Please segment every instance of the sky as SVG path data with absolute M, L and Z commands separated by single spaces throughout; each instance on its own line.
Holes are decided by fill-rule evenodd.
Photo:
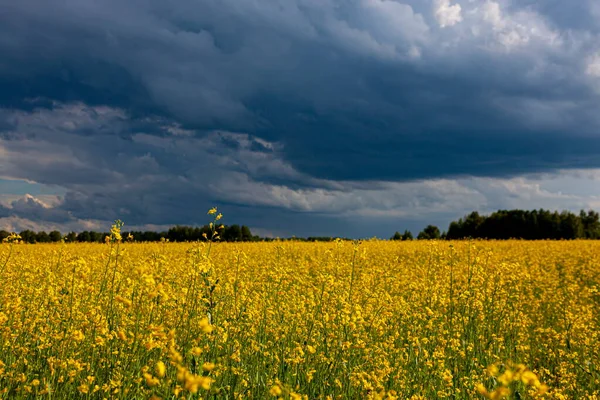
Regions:
M 430 222 L 446 229 L 450 221 L 476 209 L 484 214 L 499 209 L 600 209 L 600 2 L 591 0 L 251 0 L 0 0 L 0 229 L 69 230 L 106 229 L 114 219 L 123 219 L 128 229 L 162 229 L 177 224 L 194 225 L 208 223 L 207 209 L 218 205 L 226 224 L 246 224 L 257 234 L 268 236 L 299 236 L 390 237 L 396 230 L 417 232 Z

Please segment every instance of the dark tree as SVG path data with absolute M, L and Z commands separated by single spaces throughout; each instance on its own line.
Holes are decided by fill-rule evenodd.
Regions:
M 91 241 L 93 242 L 97 242 L 99 243 L 104 242 L 105 237 L 111 235 L 107 232 L 99 232 L 91 231 L 90 233 Z
M 212 240 L 231 241 L 259 241 L 261 238 L 252 234 L 251 230 L 246 226 L 235 225 L 215 228 L 208 225 L 199 227 L 181 226 L 175 226 L 171 228 L 166 232 L 144 231 L 121 232 L 123 239 L 126 240 L 130 233 L 133 237 L 133 241 L 142 242 L 157 242 L 164 238 L 172 242 L 188 242 Z M 49 233 L 42 231 L 36 233 L 30 230 L 25 230 L 20 233 L 24 241 L 29 243 L 60 242 L 62 238 L 61 233 L 55 230 Z M 86 231 L 78 233 L 71 232 L 65 236 L 65 241 L 70 242 L 104 242 L 106 236 L 111 235 L 107 232 Z M 0 231 L 0 241 L 9 236 L 10 232 Z M 213 238 L 213 229 L 218 235 Z
M 25 230 L 21 232 L 20 233 L 21 239 L 26 243 L 35 243 L 36 239 L 36 233 L 30 230 Z
M 239 225 L 232 225 L 225 227 L 222 237 L 224 241 L 232 242 L 237 241 L 241 241 L 242 239 L 242 231 Z
M 60 242 L 62 238 L 62 236 L 60 232 L 56 230 L 54 230 L 49 233 L 49 238 L 51 242 Z
M 391 236 L 390 240 L 402 240 L 402 236 L 397 230 L 392 237 Z
M 91 236 L 89 231 L 81 231 L 77 236 L 77 241 L 80 242 L 91 242 Z
M 424 240 L 439 239 L 441 235 L 438 227 L 433 225 L 428 225 L 425 229 L 418 234 L 417 239 L 422 240 Z
M 568 211 L 559 212 L 540 209 L 531 211 L 525 210 L 501 210 L 494 212 L 488 216 L 481 216 L 475 212 L 465 217 L 450 223 L 447 235 L 448 239 L 478 238 L 491 239 L 508 239 L 512 238 L 533 240 L 538 239 L 566 239 L 589 238 L 600 238 L 600 219 L 598 213 L 591 211 L 587 212 L 581 211 L 578 215 Z
M 40 231 L 38 232 L 37 232 L 35 240 L 38 243 L 47 243 L 51 241 L 50 238 L 50 236 L 44 231 Z
M 457 221 L 452 221 L 449 226 L 447 233 L 447 239 L 451 240 L 456 239 L 461 239 L 465 237 L 465 236 L 463 232 L 463 221 L 464 220 L 460 219 Z
M 77 240 L 77 234 L 74 232 L 69 232 L 66 236 L 66 241 L 69 242 L 76 242 Z
M 590 209 L 586 214 L 584 210 L 581 210 L 579 217 L 582 223 L 585 238 L 592 239 L 596 239 L 600 238 L 600 214 Z
M 167 238 L 172 242 L 183 242 L 191 240 L 192 230 L 190 227 L 180 226 L 176 226 L 169 229 L 167 233 Z
M 404 241 L 408 240 L 412 240 L 414 239 L 412 234 L 409 230 L 405 230 L 402 236 L 402 240 Z
M 560 216 L 560 234 L 561 238 L 568 239 L 575 239 L 584 237 L 584 231 L 582 223 L 578 216 L 572 213 L 564 211 Z
M 251 232 L 248 226 L 244 225 L 242 225 L 241 228 L 241 235 L 242 241 L 252 241 L 253 239 L 252 233 Z

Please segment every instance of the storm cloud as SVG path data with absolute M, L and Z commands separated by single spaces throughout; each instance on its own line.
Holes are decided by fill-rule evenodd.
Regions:
M 592 1 L 561 2 L 499 1 L 286 0 L 257 2 L 249 0 L 113 1 L 0 1 L 0 176 L 31 181 L 66 190 L 51 212 L 42 213 L 22 204 L 6 205 L 2 212 L 7 218 L 68 223 L 122 218 L 134 224 L 204 223 L 202 213 L 213 203 L 228 207 L 232 219 L 271 232 L 353 235 L 382 232 L 400 221 L 414 227 L 426 220 L 445 222 L 473 209 L 488 210 L 510 206 L 564 208 L 593 207 L 598 194 L 585 191 L 600 167 L 600 113 L 600 8 Z M 566 194 L 554 186 L 582 174 Z

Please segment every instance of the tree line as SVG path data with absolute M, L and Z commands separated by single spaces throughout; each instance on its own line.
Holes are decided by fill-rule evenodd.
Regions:
M 587 211 L 581 210 L 578 214 L 568 211 L 551 211 L 542 209 L 529 211 L 529 210 L 500 210 L 487 215 L 481 215 L 475 211 L 456 221 L 451 222 L 446 232 L 441 233 L 435 225 L 428 225 L 416 238 L 421 239 L 446 239 L 451 240 L 471 238 L 490 239 L 524 239 L 528 240 L 551 239 L 600 239 L 600 214 L 592 210 Z M 396 232 L 390 240 L 409 240 L 413 237 L 408 230 L 403 234 Z
M 167 240 L 171 242 L 190 242 L 202 240 L 206 240 L 212 237 L 212 229 L 208 224 L 201 227 L 179 226 L 171 227 L 168 231 L 159 232 L 153 231 L 131 231 L 122 233 L 123 238 L 128 238 L 131 234 L 131 240 L 135 242 L 157 242 L 163 240 Z M 70 232 L 63 236 L 60 231 L 55 230 L 48 233 L 44 231 L 23 230 L 19 234 L 23 242 L 30 243 L 44 243 L 59 242 L 63 239 L 68 242 L 84 242 L 88 243 L 97 242 L 104 242 L 106 236 L 111 235 L 107 232 L 83 231 L 78 233 L 74 232 Z M 219 237 L 219 241 L 234 242 L 258 241 L 262 239 L 257 236 L 252 234 L 248 226 L 234 224 L 218 229 Z M 11 233 L 4 230 L 0 230 L 0 243 L 4 238 L 8 237 Z
M 469 238 L 492 239 L 526 239 L 530 240 L 543 239 L 600 239 L 600 214 L 595 211 L 581 211 L 577 214 L 569 211 L 561 211 L 537 210 L 500 210 L 487 215 L 482 215 L 475 211 L 449 224 L 448 230 L 442 233 L 436 225 L 428 225 L 416 236 L 417 240 L 440 239 L 452 240 Z M 174 242 L 190 242 L 204 240 L 212 236 L 212 228 L 208 225 L 197 227 L 177 225 L 164 232 L 148 231 L 137 231 L 123 232 L 122 237 L 127 238 L 130 234 L 133 242 L 157 242 L 163 240 Z M 65 235 L 56 230 L 49 232 L 41 231 L 23 230 L 19 234 L 25 243 L 42 243 L 59 242 L 63 239 L 68 242 L 103 242 L 110 233 L 93 231 L 71 232 Z M 235 224 L 226 226 L 219 230 L 219 240 L 229 242 L 270 241 L 275 240 L 314 241 L 333 241 L 335 237 L 318 237 L 279 239 L 263 238 L 253 234 L 248 226 Z M 413 234 L 406 229 L 403 233 L 397 232 L 389 239 L 393 240 L 414 240 Z M 0 242 L 11 233 L 0 229 Z

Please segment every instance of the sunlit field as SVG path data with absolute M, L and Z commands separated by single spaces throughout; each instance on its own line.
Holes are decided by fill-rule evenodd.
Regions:
M 135 244 L 113 238 L 105 244 L 62 244 L 30 245 L 7 242 L 0 246 L 0 399 L 49 398 L 165 399 L 214 398 L 354 399 L 521 398 L 596 399 L 600 394 L 600 293 L 600 242 L 585 241 L 557 242 L 461 242 L 429 241 L 399 242 L 377 241 L 317 243 L 276 242 L 268 243 L 180 243 Z

